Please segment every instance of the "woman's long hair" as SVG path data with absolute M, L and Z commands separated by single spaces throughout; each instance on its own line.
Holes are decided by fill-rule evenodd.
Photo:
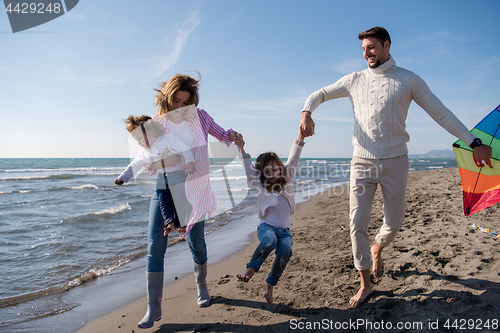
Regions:
M 177 91 L 185 91 L 190 93 L 189 105 L 195 104 L 197 107 L 199 103 L 199 95 L 198 91 L 199 87 L 199 83 L 201 79 L 201 75 L 198 73 L 200 78 L 197 80 L 187 75 L 181 74 L 177 74 L 168 80 L 159 84 L 159 89 L 153 88 L 157 92 L 155 105 L 157 108 L 156 114 L 163 115 L 172 110 L 172 106 L 174 102 L 174 96 Z

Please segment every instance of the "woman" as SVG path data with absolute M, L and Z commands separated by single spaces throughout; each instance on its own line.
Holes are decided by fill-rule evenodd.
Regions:
M 199 82 L 187 75 L 176 74 L 169 80 L 160 84 L 160 88 L 155 90 L 157 99 L 155 104 L 158 108 L 153 118 L 164 126 L 165 133 L 174 135 L 190 147 L 195 157 L 195 169 L 184 170 L 180 163 L 174 166 L 161 165 L 161 162 L 155 162 L 149 168 L 149 174 L 155 174 L 157 169 L 164 169 L 157 175 L 156 190 L 171 190 L 176 210 L 180 220 L 187 224 L 186 239 L 192 255 L 198 295 L 197 304 L 202 307 L 210 305 L 210 299 L 206 283 L 207 269 L 207 252 L 204 234 L 204 222 L 206 214 L 209 218 L 216 208 L 216 199 L 210 185 L 209 168 L 209 160 L 207 147 L 209 134 L 229 146 L 234 141 L 239 144 L 241 139 L 236 132 L 231 129 L 227 131 L 220 127 L 206 111 L 196 107 L 200 101 L 198 92 Z M 142 328 L 152 327 L 154 322 L 161 319 L 161 302 L 163 286 L 164 266 L 164 260 L 169 230 L 165 229 L 156 193 L 152 197 L 150 206 L 148 232 L 148 244 L 147 265 L 146 269 L 148 302 L 147 313 L 138 325 Z

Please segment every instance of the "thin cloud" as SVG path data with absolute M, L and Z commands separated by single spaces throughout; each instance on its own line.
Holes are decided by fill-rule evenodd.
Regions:
M 233 16 L 229 21 L 233 22 L 237 21 L 242 14 L 243 14 L 246 9 L 246 5 L 244 4 L 243 4 L 242 8 L 234 15 Z
M 86 72 L 78 70 L 74 67 L 67 64 L 63 64 L 57 68 L 56 75 L 51 78 L 56 81 L 70 83 L 72 89 L 78 90 L 101 87 L 120 84 L 128 81 L 127 76 L 121 70 L 115 69 L 110 69 L 99 72 Z M 44 89 L 46 88 L 42 87 L 40 88 Z
M 344 20 L 344 21 L 357 28 L 361 30 L 362 28 L 351 22 L 345 19 Z
M 367 66 L 365 61 L 362 56 L 361 52 L 360 50 L 360 55 L 354 59 L 355 58 L 347 60 L 346 60 L 329 65 L 328 68 L 336 72 L 344 75 L 349 74 L 353 72 L 365 70 Z
M 304 103 L 311 91 L 312 90 L 304 90 L 300 91 L 297 91 L 293 94 L 270 99 L 265 99 L 257 101 L 253 100 L 249 101 L 245 100 L 239 100 L 216 108 L 219 109 L 238 110 L 238 112 L 221 112 L 221 114 L 229 114 L 232 116 L 223 116 L 217 118 L 232 119 L 244 119 L 248 120 L 253 119 L 257 120 L 262 119 L 277 119 L 296 118 L 298 113 L 302 110 Z
M 281 120 L 288 119 L 298 119 L 303 108 L 307 98 L 313 90 L 309 89 L 297 89 L 292 93 L 271 99 L 265 99 L 258 101 L 251 101 L 241 100 L 221 106 L 214 107 L 222 112 L 216 118 L 221 119 L 246 120 L 264 120 L 277 119 Z M 336 104 L 329 107 L 322 106 L 321 111 L 314 118 L 322 121 L 347 122 L 352 123 L 353 120 L 351 107 L 345 108 L 343 104 Z M 225 112 L 224 109 L 230 110 L 233 112 Z M 332 108 L 338 111 L 331 112 Z
M 155 68 L 154 78 L 157 79 L 162 76 L 162 74 L 168 71 L 172 66 L 176 64 L 181 54 L 185 44 L 190 34 L 194 31 L 201 21 L 199 11 L 194 11 L 188 19 L 184 22 L 181 25 L 176 32 L 176 35 L 171 46 L 167 37 L 167 47 L 171 49 L 171 52 L 157 61 L 156 70 Z

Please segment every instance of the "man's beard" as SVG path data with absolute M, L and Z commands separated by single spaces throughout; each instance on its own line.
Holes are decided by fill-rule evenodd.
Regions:
M 368 66 L 373 69 L 374 68 L 376 68 L 380 66 L 381 64 L 380 60 L 378 60 L 374 63 L 368 63 Z

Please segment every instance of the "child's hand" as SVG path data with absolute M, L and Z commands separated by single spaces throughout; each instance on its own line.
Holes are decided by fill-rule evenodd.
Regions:
M 239 148 L 240 152 L 244 153 L 244 148 L 245 142 L 241 133 L 237 133 L 236 135 L 235 144 Z
M 118 178 L 116 178 L 114 182 L 116 185 L 122 185 L 125 183 L 123 181 Z
M 186 228 L 182 227 L 178 228 L 177 229 L 173 228 L 164 227 L 164 231 L 163 235 L 166 236 L 171 232 L 176 231 L 180 234 L 182 234 L 186 232 Z
M 240 147 L 243 148 L 243 147 L 245 143 L 243 137 L 244 136 L 240 133 L 237 133 L 237 136 L 235 140 L 235 144 Z
M 304 141 L 305 137 L 301 135 L 303 134 L 299 133 L 297 139 L 298 140 L 302 142 Z
M 194 173 L 196 170 L 195 166 L 195 162 L 190 162 L 186 164 L 184 169 L 187 175 L 188 174 L 194 174 Z

